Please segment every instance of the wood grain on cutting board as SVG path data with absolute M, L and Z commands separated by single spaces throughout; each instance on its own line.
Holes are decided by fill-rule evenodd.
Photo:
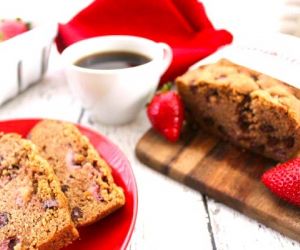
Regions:
M 275 162 L 249 152 L 244 151 L 216 138 L 209 134 L 203 131 L 198 131 L 186 130 L 179 142 L 175 143 L 168 142 L 154 131 L 151 129 L 139 141 L 136 148 L 136 155 L 142 162 L 150 167 L 211 197 L 276 230 L 296 240 L 300 241 L 300 209 L 288 204 L 274 196 L 260 181 L 261 175 L 265 172 L 268 167 L 275 165 Z

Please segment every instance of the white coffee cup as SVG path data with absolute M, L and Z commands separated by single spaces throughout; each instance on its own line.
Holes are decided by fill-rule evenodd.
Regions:
M 66 74 L 68 82 L 72 92 L 81 102 L 84 108 L 90 112 L 92 119 L 107 124 L 123 124 L 134 120 L 137 115 L 145 106 L 147 102 L 154 93 L 163 74 L 169 66 L 172 60 L 172 50 L 166 43 L 158 43 L 148 39 L 133 36 L 117 35 L 111 36 L 103 36 L 83 40 L 73 44 L 64 50 L 62 54 L 62 58 L 66 65 Z M 144 64 L 133 67 L 118 69 L 92 69 L 76 66 L 75 63 L 82 58 L 96 53 L 121 51 L 137 53 L 147 57 L 151 60 Z

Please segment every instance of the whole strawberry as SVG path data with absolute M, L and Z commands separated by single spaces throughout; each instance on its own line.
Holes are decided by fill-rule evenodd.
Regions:
M 163 86 L 161 90 L 154 96 L 147 108 L 147 114 L 150 121 L 154 129 L 161 134 L 168 140 L 173 142 L 177 141 L 180 135 L 181 130 L 183 123 L 184 117 L 184 113 L 183 104 L 181 99 L 177 92 L 171 89 L 171 83 Z
M 262 177 L 262 182 L 275 194 L 279 197 L 295 205 L 300 206 L 300 158 L 296 158 L 288 161 L 284 163 L 280 164 L 264 173 Z
M 30 28 L 30 24 L 27 23 L 18 18 L 16 19 L 10 20 L 12 19 L 5 19 L 0 21 L 0 41 L 8 40 L 9 39 L 15 36 L 25 32 L 29 30 Z

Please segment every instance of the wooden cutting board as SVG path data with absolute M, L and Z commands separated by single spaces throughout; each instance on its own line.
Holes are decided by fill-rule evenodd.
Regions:
M 295 207 L 277 198 L 271 193 L 265 187 L 260 181 L 261 175 L 265 172 L 268 167 L 272 166 L 276 163 L 252 153 L 246 152 L 227 143 L 219 140 L 203 131 L 185 131 L 181 140 L 177 143 L 172 143 L 168 142 L 151 129 L 139 141 L 136 148 L 136 154 L 140 161 L 152 168 L 211 197 L 272 228 L 293 239 L 300 241 L 300 208 Z

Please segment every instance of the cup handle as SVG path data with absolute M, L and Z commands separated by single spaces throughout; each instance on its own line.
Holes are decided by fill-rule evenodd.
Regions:
M 172 49 L 171 48 L 168 44 L 160 42 L 161 43 L 158 43 L 161 48 L 162 48 L 163 52 L 163 59 L 161 67 L 161 75 L 164 74 L 170 65 L 172 61 L 173 57 Z

